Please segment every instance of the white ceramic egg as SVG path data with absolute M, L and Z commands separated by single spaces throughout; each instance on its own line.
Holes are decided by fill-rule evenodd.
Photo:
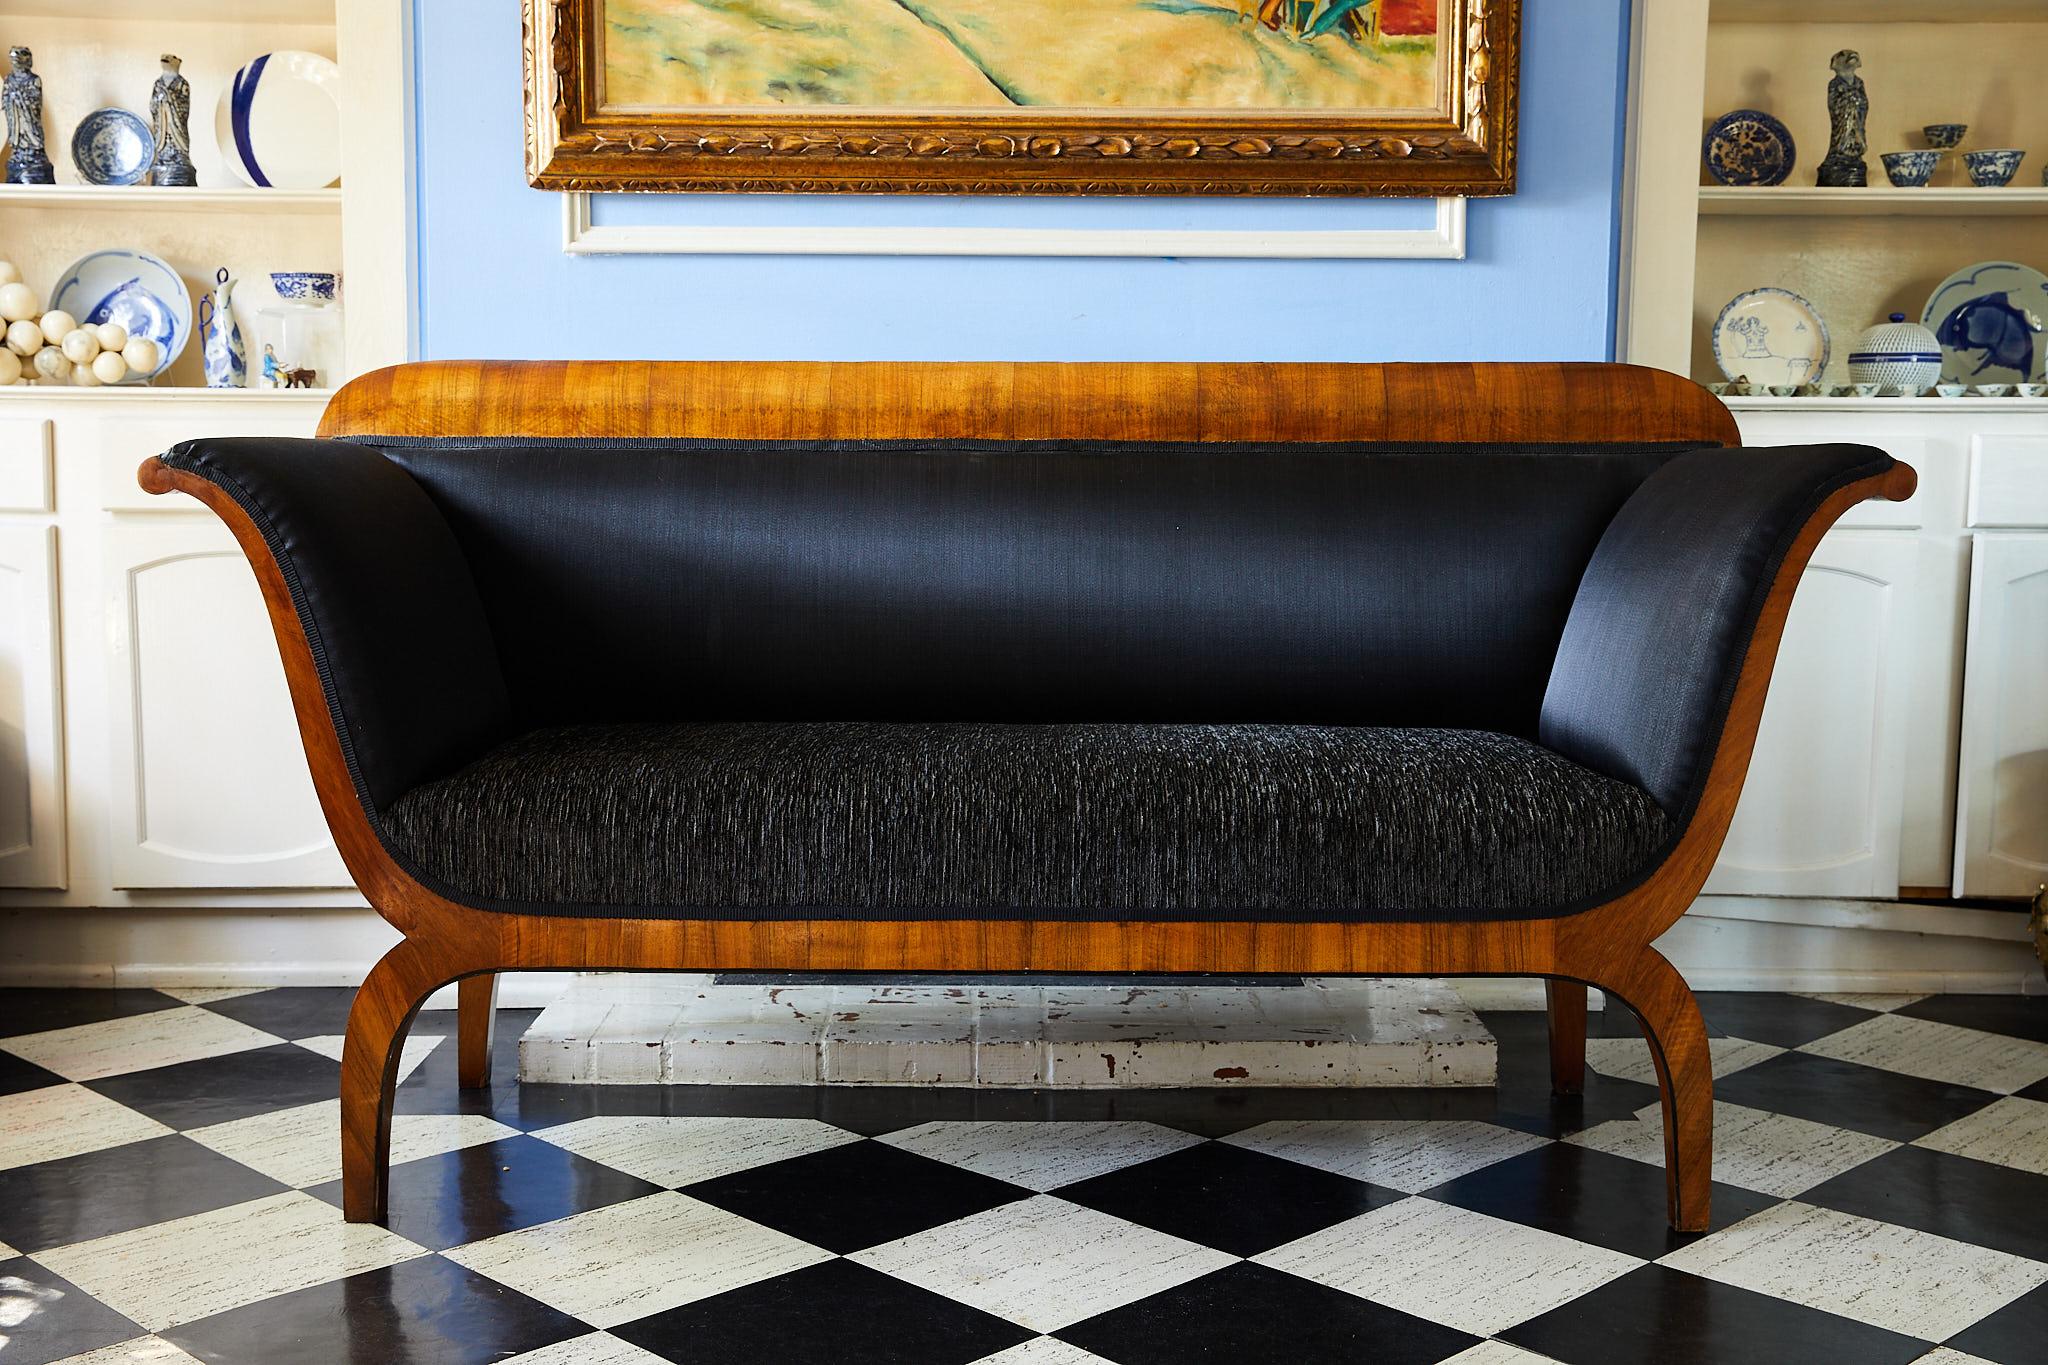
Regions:
M 22 273 L 16 265 L 9 261 L 0 260 L 0 286 L 22 281 Z
M 79 387 L 96 387 L 101 385 L 101 381 L 94 372 L 90 364 L 73 364 L 70 378 L 73 385 Z
M 76 365 L 89 366 L 101 350 L 97 336 L 85 328 L 74 328 L 60 339 L 64 355 Z
M 70 334 L 80 329 L 80 325 L 70 312 L 62 310 L 51 310 L 41 317 L 41 328 L 49 343 L 61 345 Z
M 6 346 L 13 352 L 25 357 L 33 357 L 46 343 L 39 324 L 29 318 L 7 324 L 5 331 Z
M 119 351 L 102 350 L 91 363 L 91 368 L 96 377 L 104 384 L 111 385 L 120 383 L 127 377 L 128 369 Z
M 10 322 L 35 318 L 41 311 L 40 302 L 33 290 L 23 283 L 16 281 L 0 286 L 0 319 Z
M 0 385 L 14 385 L 22 376 L 22 361 L 20 356 L 10 349 L 0 349 Z
M 107 322 L 91 328 L 94 332 L 103 351 L 119 353 L 125 346 L 129 337 L 126 328 L 119 323 Z
M 33 365 L 37 379 L 48 382 L 65 382 L 69 380 L 71 365 L 58 346 L 46 346 L 35 355 Z
M 146 378 L 154 374 L 161 362 L 161 349 L 152 338 L 131 335 L 122 351 L 122 356 L 129 370 L 138 375 Z

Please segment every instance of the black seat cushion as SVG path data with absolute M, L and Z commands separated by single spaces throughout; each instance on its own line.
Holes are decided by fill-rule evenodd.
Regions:
M 494 909 L 672 918 L 1215 918 L 1392 920 L 1525 917 L 1587 907 L 1621 888 L 1660 859 L 1674 828 L 1647 794 L 1514 736 L 1475 730 L 1306 726 L 818 722 L 606 725 L 533 730 L 453 774 L 407 792 L 381 815 L 385 836 L 424 878 L 453 899 Z

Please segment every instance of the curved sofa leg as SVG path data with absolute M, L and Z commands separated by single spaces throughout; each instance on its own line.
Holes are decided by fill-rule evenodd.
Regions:
M 1651 1048 L 1661 1093 L 1669 1219 L 1674 1231 L 1703 1233 L 1709 1227 L 1713 1134 L 1713 1074 L 1704 1023 L 1694 995 L 1682 977 L 1660 953 L 1647 945 L 1625 971 L 1624 978 L 1600 984 L 1620 999 L 1639 1017 Z
M 400 1049 L 417 1011 L 428 995 L 449 979 L 451 973 L 433 968 L 413 940 L 405 940 L 389 951 L 369 972 L 352 1005 L 344 1041 L 340 1093 L 344 1215 L 346 1222 L 385 1222 L 387 1211 L 390 1129 Z
M 460 1087 L 467 1089 L 481 1088 L 490 1084 L 493 1030 L 498 977 L 489 973 L 463 978 L 458 984 L 458 1075 Z
M 1582 1094 L 1584 1088 L 1587 1027 L 1587 987 L 1582 983 L 1550 978 L 1545 983 L 1552 1084 L 1554 1093 L 1566 1096 Z

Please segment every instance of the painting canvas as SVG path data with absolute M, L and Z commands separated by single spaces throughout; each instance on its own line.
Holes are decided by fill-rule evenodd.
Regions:
M 957 190 L 988 192 L 1504 193 L 1511 190 L 1519 0 L 529 0 L 529 171 L 544 188 Z

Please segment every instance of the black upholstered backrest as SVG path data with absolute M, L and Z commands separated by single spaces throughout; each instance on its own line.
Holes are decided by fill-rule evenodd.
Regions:
M 431 441 L 382 447 L 444 513 L 482 598 L 517 724 L 644 718 L 1265 722 L 1447 725 L 1533 734 L 1565 620 L 1593 550 L 1623 502 L 1676 447 L 1392 449 L 1351 445 L 641 442 L 540 445 Z

